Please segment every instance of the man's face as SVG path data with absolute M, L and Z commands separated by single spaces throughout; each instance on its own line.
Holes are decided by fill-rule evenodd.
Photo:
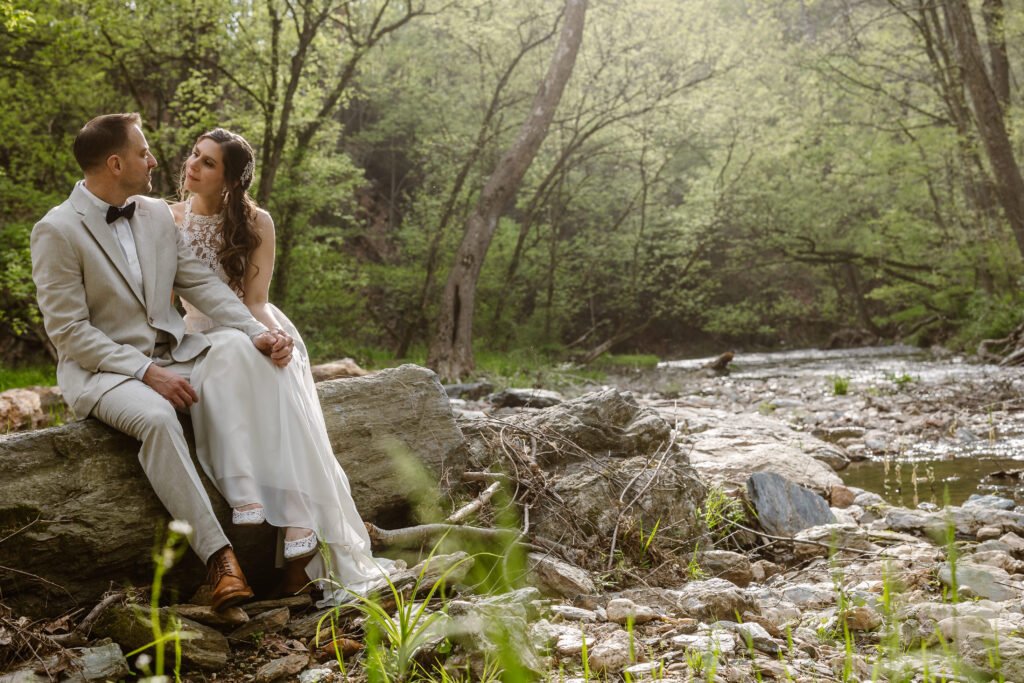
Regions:
M 123 152 L 118 155 L 120 162 L 120 171 L 119 181 L 124 191 L 129 195 L 144 194 L 152 190 L 151 175 L 152 169 L 156 167 L 157 163 L 150 151 L 144 135 L 138 126 L 132 126 L 128 132 L 128 141 Z

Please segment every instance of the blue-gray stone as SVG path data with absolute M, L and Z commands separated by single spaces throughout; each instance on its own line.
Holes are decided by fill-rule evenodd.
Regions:
M 1004 510 L 1013 510 L 1017 504 L 1013 500 L 990 494 L 985 495 L 977 494 L 973 494 L 962 504 L 965 506 L 973 506 L 990 508 Z
M 833 523 L 835 519 L 825 500 L 814 492 L 797 485 L 778 474 L 771 472 L 758 472 L 750 476 L 747 481 L 747 489 L 761 527 L 770 534 L 786 537 L 794 537 L 797 532 L 810 527 Z

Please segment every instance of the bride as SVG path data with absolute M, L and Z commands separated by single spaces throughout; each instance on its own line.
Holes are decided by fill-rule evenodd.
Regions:
M 284 593 L 297 592 L 310 580 L 318 581 L 328 597 L 342 603 L 347 598 L 344 588 L 359 591 L 378 580 L 389 561 L 370 557 L 370 540 L 353 501 L 347 478 L 332 452 L 310 370 L 308 353 L 294 325 L 267 299 L 275 258 L 274 224 L 269 213 L 257 207 L 247 192 L 254 178 L 254 154 L 248 143 L 240 136 L 220 128 L 201 134 L 184 164 L 179 184 L 182 201 L 170 207 L 183 239 L 193 252 L 235 291 L 256 318 L 272 330 L 289 334 L 295 346 L 291 361 L 279 369 L 258 353 L 246 358 L 246 362 L 220 363 L 215 345 L 193 378 L 201 399 L 192 412 L 197 452 L 201 465 L 233 509 L 233 523 L 243 525 L 269 523 L 279 528 L 278 566 L 285 565 Z M 182 299 L 188 331 L 218 335 L 218 324 Z M 250 415 L 279 415 L 281 419 L 254 423 Z

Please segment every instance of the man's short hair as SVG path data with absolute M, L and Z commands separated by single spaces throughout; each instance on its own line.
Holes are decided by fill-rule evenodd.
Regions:
M 141 127 L 141 116 L 137 113 L 117 113 L 98 116 L 83 126 L 74 140 L 73 153 L 76 160 L 83 172 L 93 170 L 105 164 L 110 155 L 123 152 L 127 144 L 129 128 L 134 125 Z

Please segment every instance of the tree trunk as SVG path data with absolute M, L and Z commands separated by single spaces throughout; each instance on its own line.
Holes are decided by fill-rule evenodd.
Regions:
M 500 160 L 481 193 L 480 199 L 466 222 L 464 233 L 447 280 L 439 313 L 437 329 L 428 354 L 427 364 L 439 374 L 443 381 L 455 381 L 473 371 L 475 366 L 472 349 L 472 326 L 477 280 L 500 217 L 522 180 L 546 135 L 565 86 L 572 72 L 581 41 L 587 0 L 566 0 L 564 22 L 560 38 L 547 73 L 533 101 L 529 114 L 512 146 Z
M 1004 16 L 1004 5 L 1003 0 L 985 0 L 982 4 L 982 14 L 985 25 L 990 59 L 993 86 L 997 97 L 1004 110 L 1010 104 L 1010 70 L 1005 39 Z
M 971 98 L 978 127 L 995 179 L 997 196 L 1009 222 L 1021 253 L 1024 254 L 1024 181 L 1005 127 L 1001 105 L 986 71 L 977 35 L 967 0 L 950 0 L 947 6 L 948 16 L 947 24 L 954 38 L 966 85 Z

